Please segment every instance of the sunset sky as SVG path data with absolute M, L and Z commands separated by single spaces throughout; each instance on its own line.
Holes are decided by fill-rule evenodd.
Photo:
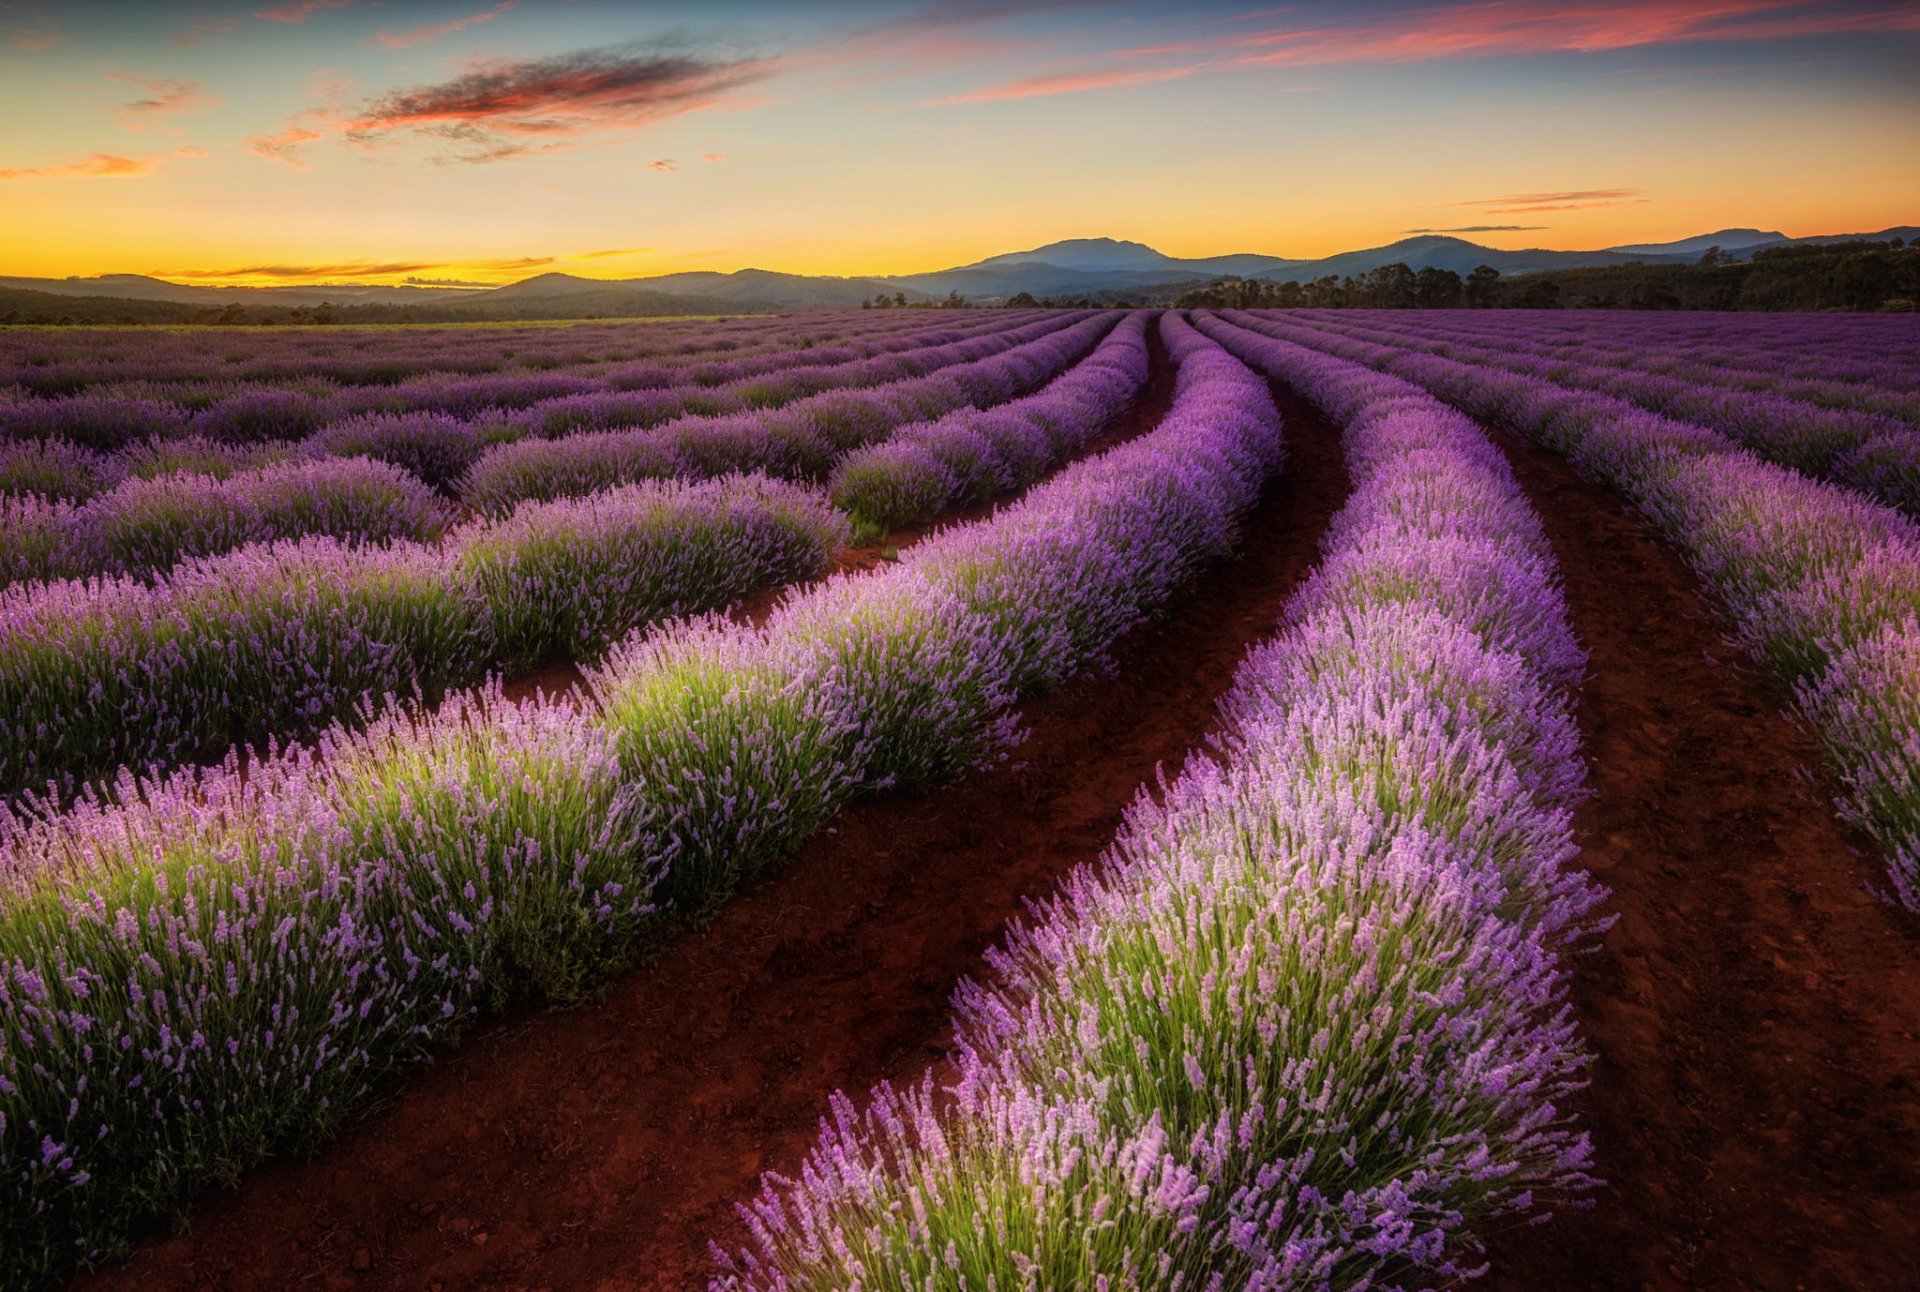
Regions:
M 615 3 L 611 0 L 262 0 L 184 4 L 0 1 L 0 274 L 50 276 L 128 271 L 199 283 L 505 282 L 553 269 L 597 278 L 751 266 L 805 273 L 893 273 L 938 268 L 1072 236 L 1129 237 L 1178 256 L 1253 251 L 1303 258 L 1389 242 L 1413 231 L 1452 231 L 1492 246 L 1590 248 L 1752 225 L 1799 235 L 1920 223 L 1920 4 L 1755 0 L 1415 3 L 827 3 Z

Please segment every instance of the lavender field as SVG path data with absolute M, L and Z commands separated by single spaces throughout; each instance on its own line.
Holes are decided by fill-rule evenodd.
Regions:
M 1652 1230 L 1773 1235 L 1866 1288 L 1911 1268 L 1920 912 L 1920 316 L 1607 311 L 1036 309 L 868 310 L 539 328 L 0 329 L 0 1285 L 189 1286 L 610 1286 L 744 1289 L 1565 1287 L 1566 1266 Z M 554 1248 L 571 1216 L 599 1243 Z

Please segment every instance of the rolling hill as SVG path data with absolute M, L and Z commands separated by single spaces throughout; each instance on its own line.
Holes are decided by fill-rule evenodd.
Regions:
M 378 304 L 429 306 L 479 318 L 598 316 L 856 307 L 880 294 L 919 303 L 955 294 L 990 304 L 1025 293 L 1042 298 L 1160 297 L 1225 275 L 1279 281 L 1355 276 L 1398 261 L 1416 270 L 1432 267 L 1466 274 L 1484 263 L 1509 276 L 1556 270 L 1644 263 L 1691 263 L 1714 246 L 1738 258 L 1768 246 L 1920 237 L 1920 227 L 1901 226 L 1873 233 L 1796 237 L 1752 228 L 1726 229 L 1669 242 L 1580 251 L 1490 248 L 1458 237 L 1428 234 L 1312 260 L 1245 252 L 1193 259 L 1170 256 L 1142 243 L 1102 237 L 1065 240 L 932 272 L 854 277 L 798 275 L 751 268 L 730 272 L 696 271 L 627 279 L 591 279 L 554 271 L 495 288 L 473 289 L 355 284 L 315 284 L 264 288 L 196 286 L 135 273 L 63 278 L 0 277 L 0 288 L 64 296 L 223 307 L 229 304 L 287 306 Z

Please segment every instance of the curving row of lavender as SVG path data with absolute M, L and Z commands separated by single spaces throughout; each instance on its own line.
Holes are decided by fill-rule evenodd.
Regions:
M 1841 812 L 1873 838 L 1886 855 L 1894 899 L 1920 910 L 1920 524 L 1843 488 L 1809 478 L 1769 462 L 1705 427 L 1662 417 L 1603 394 L 1571 391 L 1539 379 L 1427 355 L 1382 356 L 1371 347 L 1274 317 L 1235 316 L 1262 333 L 1337 354 L 1388 362 L 1392 370 L 1474 415 L 1505 425 L 1568 457 L 1576 467 L 1621 492 L 1672 541 L 1730 612 L 1746 647 L 1792 687 L 1844 785 Z M 1229 343 L 1234 329 L 1212 321 L 1209 332 Z
M 1527 354 L 1512 340 L 1481 344 L 1434 336 L 1423 319 L 1396 320 L 1391 324 L 1307 316 L 1308 325 L 1362 341 L 1378 342 L 1392 350 L 1414 350 L 1536 377 L 1574 389 L 1599 391 L 1653 411 L 1715 429 L 1769 460 L 1813 476 L 1852 487 L 1911 516 L 1920 516 L 1920 427 L 1895 417 L 1854 408 L 1827 408 L 1752 381 L 1733 388 L 1715 384 L 1701 369 L 1685 369 L 1673 374 L 1644 373 L 1601 361 L 1583 346 L 1575 355 Z
M 715 1289 L 1195 1288 L 1436 1287 L 1474 1275 L 1487 1230 L 1588 1191 L 1590 1148 L 1560 1106 L 1586 1063 L 1567 1008 L 1563 955 L 1590 935 L 1600 891 L 1571 862 L 1570 810 L 1584 783 L 1569 694 L 1583 673 L 1541 529 L 1500 455 L 1468 421 L 1402 382 L 1332 358 L 1240 336 L 1229 343 L 1242 358 L 1301 389 L 1342 425 L 1355 492 L 1325 538 L 1325 560 L 1288 607 L 1281 636 L 1252 653 L 1222 704 L 1225 728 L 1213 751 L 1134 806 L 1102 863 L 1076 874 L 989 956 L 990 977 L 957 992 L 953 1070 L 907 1091 L 883 1086 L 861 1112 L 842 1094 L 796 1179 L 771 1176 L 743 1215 L 750 1243 L 719 1258 Z
M 384 544 L 403 539 L 425 542 L 440 537 L 455 519 L 454 509 L 415 475 L 386 462 L 356 457 L 290 462 L 241 473 L 227 479 L 187 472 L 132 479 L 83 505 L 37 497 L 0 497 L 0 585 L 105 574 L 150 577 L 193 557 L 213 555 L 250 544 L 324 535 L 357 543 Z
M 200 409 L 246 385 L 281 384 L 309 390 L 348 386 L 391 386 L 416 378 L 572 369 L 619 377 L 642 374 L 642 362 L 670 372 L 690 367 L 708 382 L 729 380 L 733 361 L 769 350 L 864 349 L 898 337 L 935 330 L 983 326 L 990 317 L 914 314 L 891 315 L 836 313 L 712 320 L 427 327 L 281 327 L 261 329 L 181 328 L 15 330 L 0 339 L 0 397 L 53 398 L 84 391 L 147 396 L 190 409 Z
M 152 770 L 218 758 L 233 746 L 299 739 L 390 693 L 435 695 L 498 670 L 516 673 L 556 657 L 590 661 L 635 627 L 666 617 L 721 607 L 756 589 L 820 572 L 846 536 L 846 523 L 817 492 L 751 475 L 704 482 L 642 482 L 583 499 L 528 505 L 505 519 L 467 524 L 434 545 L 402 540 L 376 548 L 327 537 L 255 544 L 219 556 L 189 560 L 147 584 L 125 576 L 0 588 L 0 793 L 46 792 L 59 799 L 124 767 Z
M 230 474 L 179 473 L 130 480 L 80 506 L 36 498 L 0 499 L 0 575 L 6 582 L 112 574 L 151 577 L 190 557 L 217 555 L 247 543 L 323 535 L 364 542 L 433 538 L 446 529 L 452 513 L 425 485 L 448 483 L 472 466 L 487 442 L 469 423 L 437 414 L 358 419 L 322 429 L 310 448 L 355 456 L 283 463 Z M 945 410 L 961 399 L 987 405 L 1068 367 L 1111 322 L 1111 316 L 1072 316 L 986 338 L 924 349 L 913 361 L 932 367 L 931 375 L 799 402 L 793 409 L 715 418 L 684 418 L 651 432 L 616 432 L 571 448 L 558 441 L 503 459 L 482 462 L 461 486 L 469 501 L 498 516 L 527 500 L 584 495 L 646 478 L 710 478 L 730 473 L 769 472 L 789 479 L 824 474 L 845 439 L 872 440 L 890 435 L 902 419 Z
M 316 746 L 139 783 L 59 812 L 11 816 L 0 830 L 0 1282 L 40 1280 L 122 1249 L 141 1220 L 179 1208 L 201 1186 L 324 1133 L 361 1103 L 383 1072 L 429 1051 L 480 1011 L 527 989 L 567 997 L 625 959 L 673 913 L 700 909 L 798 845 L 854 790 L 943 776 L 997 756 L 1016 735 L 1013 700 L 1086 666 L 1237 540 L 1237 522 L 1280 461 L 1279 422 L 1265 384 L 1176 319 L 1165 325 L 1181 368 L 1175 405 L 1156 431 L 1072 466 L 990 520 L 947 530 L 877 573 L 835 579 L 787 598 L 761 629 L 705 618 L 639 636 L 615 651 L 576 704 L 505 704 L 495 689 L 455 697 L 430 714 L 397 707 L 364 731 L 334 728 Z
M 1296 317 L 1323 327 L 1338 323 L 1337 312 L 1363 326 L 1414 326 L 1427 339 L 1461 341 L 1687 379 L 1702 384 L 1767 392 L 1833 409 L 1865 411 L 1920 425 L 1920 368 L 1913 360 L 1920 329 L 1911 316 L 1771 315 L 1760 328 L 1738 326 L 1738 315 L 1709 315 L 1710 324 L 1682 327 L 1676 315 L 1612 311 L 1472 310 L 1431 318 L 1434 312 L 1376 311 L 1298 311 Z M 1849 319 L 1869 323 L 1883 343 L 1877 346 L 1863 338 L 1833 345 L 1847 331 Z
M 90 392 L 66 397 L 0 401 L 0 440 L 33 442 L 59 439 L 103 452 L 151 448 L 153 442 L 190 437 L 226 446 L 310 437 L 338 421 L 361 417 L 436 414 L 472 421 L 479 432 L 503 438 L 563 434 L 580 426 L 654 424 L 687 413 L 708 414 L 773 406 L 821 390 L 917 375 L 948 363 L 990 354 L 992 337 L 1013 335 L 1012 345 L 1063 323 L 1057 316 L 994 312 L 960 325 L 927 326 L 857 348 L 803 352 L 777 346 L 722 368 L 688 365 L 678 370 L 655 363 L 626 364 L 604 371 L 523 367 L 477 374 L 431 372 L 398 384 L 341 387 L 315 382 L 194 391 L 192 399 L 164 399 L 143 383 L 127 393 Z
M 1879 397 L 1892 396 L 1894 406 L 1912 410 L 1911 393 L 1920 390 L 1920 370 L 1912 365 L 1915 325 L 1912 315 L 1869 315 L 1555 310 L 1461 311 L 1447 320 L 1431 320 L 1469 336 L 1493 334 L 1524 336 L 1568 348 L 1598 347 L 1657 371 L 1674 364 L 1735 380 L 1752 376 L 1773 383 L 1786 379 L 1814 403 L 1831 398 L 1835 407 L 1872 407 Z M 1325 319 L 1328 311 L 1299 311 L 1300 318 Z M 1369 311 L 1371 317 L 1392 317 L 1392 312 Z
M 898 426 L 974 405 L 998 403 L 1053 377 L 1089 351 L 1122 317 L 1116 313 L 1056 315 L 1031 326 L 923 352 L 942 359 L 923 374 L 866 386 L 822 391 L 767 410 L 681 418 L 662 425 L 623 430 L 576 431 L 556 439 L 521 439 L 485 450 L 459 480 L 456 491 L 469 506 L 495 513 L 522 501 L 577 495 L 636 479 L 664 476 L 701 476 L 754 468 L 787 478 L 821 478 L 847 453 L 881 439 Z
M 1030 484 L 1044 476 L 1131 405 L 1148 381 L 1151 363 L 1146 333 L 1155 316 L 1151 311 L 1128 314 L 1087 357 L 1033 395 L 985 407 L 970 405 L 933 420 L 897 428 L 883 441 L 844 456 L 827 481 L 830 499 L 860 527 L 882 532 L 925 523 L 952 506 L 979 503 Z

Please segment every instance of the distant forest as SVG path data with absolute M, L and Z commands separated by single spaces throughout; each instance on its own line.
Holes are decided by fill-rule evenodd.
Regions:
M 1038 297 L 1022 292 L 1004 303 L 1006 307 L 1349 308 L 1528 308 L 1799 311 L 1914 311 L 1920 299 L 1920 246 L 1897 239 L 1764 247 L 1743 261 L 1713 247 L 1694 263 L 1646 263 L 1547 271 L 1506 277 L 1485 264 L 1465 275 L 1431 266 L 1417 271 L 1397 262 L 1357 275 L 1284 282 L 1230 277 L 1171 285 L 1157 291 L 1104 291 L 1072 297 Z M 614 287 L 588 295 L 424 305 L 354 304 L 299 306 L 236 303 L 214 307 L 103 296 L 68 296 L 0 287 L 0 324 L 288 325 L 447 324 L 598 318 L 731 315 L 790 312 L 800 307 L 676 296 L 640 289 Z M 954 293 L 944 300 L 914 301 L 912 308 L 970 308 L 975 304 Z M 861 302 L 864 308 L 906 308 L 904 295 Z
M 1920 296 L 1920 243 L 1910 247 L 1897 238 L 1886 242 L 1858 241 L 1820 245 L 1789 245 L 1756 250 L 1748 260 L 1738 260 L 1715 247 L 1691 264 L 1644 263 L 1547 271 L 1507 277 L 1484 264 L 1467 275 L 1430 267 L 1415 271 L 1398 262 L 1343 279 L 1330 275 L 1304 283 L 1225 278 L 1180 294 L 1173 303 L 1180 308 L 1527 308 L 1800 311 L 1914 311 Z

